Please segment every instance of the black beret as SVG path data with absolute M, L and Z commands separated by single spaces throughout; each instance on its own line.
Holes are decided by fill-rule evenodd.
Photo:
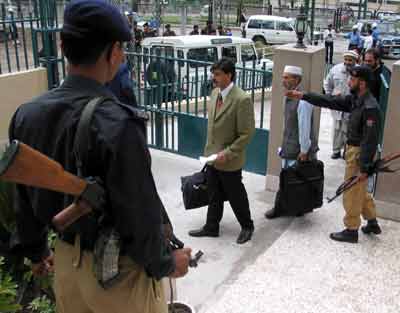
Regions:
M 128 22 L 116 7 L 102 0 L 72 0 L 66 7 L 64 13 L 64 20 L 62 32 L 67 35 L 80 39 L 97 41 L 98 40 L 102 40 L 107 42 L 120 41 L 131 41 L 131 34 Z
M 359 78 L 363 80 L 368 83 L 370 83 L 372 79 L 372 71 L 369 66 L 363 65 L 360 66 L 353 66 L 350 72 L 351 76 Z

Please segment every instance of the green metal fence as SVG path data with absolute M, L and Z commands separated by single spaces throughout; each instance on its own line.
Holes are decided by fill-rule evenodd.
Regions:
M 182 59 L 155 54 L 151 55 L 138 53 L 128 52 L 127 57 L 129 64 L 133 67 L 134 79 L 137 83 L 135 87 L 135 92 L 140 106 L 149 114 L 150 120 L 148 126 L 148 141 L 150 146 L 159 149 L 195 158 L 201 157 L 206 142 L 207 128 L 207 107 L 212 87 L 210 70 L 212 63 Z M 267 104 L 267 92 L 271 89 L 272 79 L 272 72 L 264 68 L 256 69 L 257 61 L 253 61 L 251 66 L 245 64 L 236 67 L 236 84 L 247 92 L 254 102 L 256 119 L 256 133 L 247 151 L 248 160 L 245 169 L 262 174 L 266 174 L 268 140 L 269 108 Z
M 65 74 L 65 66 L 64 59 L 59 48 L 59 40 L 58 36 L 60 31 L 59 20 L 61 20 L 60 13 L 63 9 L 62 3 L 52 0 L 32 0 L 29 4 L 18 1 L 16 6 L 12 6 L 2 3 L 0 6 L 0 74 L 22 71 L 42 66 L 48 68 L 48 75 L 49 89 L 58 86 L 60 80 Z

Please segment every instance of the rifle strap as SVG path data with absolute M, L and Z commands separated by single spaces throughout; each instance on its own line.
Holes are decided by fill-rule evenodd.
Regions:
M 92 148 L 92 143 L 90 139 L 90 126 L 93 116 L 95 110 L 98 105 L 103 102 L 108 98 L 105 97 L 96 97 L 88 102 L 82 112 L 77 128 L 74 139 L 74 144 L 73 151 L 75 158 L 79 177 L 85 177 L 85 174 L 83 168 L 86 163 L 87 165 L 89 152 Z

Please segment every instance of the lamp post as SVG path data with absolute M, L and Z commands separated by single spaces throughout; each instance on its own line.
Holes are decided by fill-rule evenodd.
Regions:
M 306 47 L 303 42 L 303 40 L 307 30 L 307 16 L 304 12 L 304 8 L 301 5 L 300 12 L 296 18 L 295 29 L 298 40 L 295 46 L 295 48 L 301 49 L 305 49 Z

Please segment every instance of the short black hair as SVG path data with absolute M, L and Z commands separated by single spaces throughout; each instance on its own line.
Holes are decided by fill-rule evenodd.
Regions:
M 234 61 L 230 58 L 224 57 L 213 64 L 211 68 L 211 72 L 213 72 L 216 70 L 220 70 L 226 74 L 231 74 L 231 81 L 235 81 L 236 73 L 235 65 Z
M 110 58 L 113 45 L 116 43 L 105 40 L 90 40 L 77 38 L 68 34 L 61 32 L 60 38 L 62 42 L 63 52 L 69 63 L 76 65 L 94 65 L 99 59 L 103 52 L 107 50 L 107 61 Z
M 359 65 L 361 66 L 353 66 L 351 70 L 350 69 L 350 74 L 352 77 L 356 77 L 360 79 L 361 80 L 365 81 L 369 89 L 372 78 L 373 73 L 369 66 L 363 65 Z
M 372 54 L 375 60 L 377 61 L 381 59 L 381 54 L 379 50 L 375 48 L 370 48 L 365 51 L 364 55 L 368 54 Z

